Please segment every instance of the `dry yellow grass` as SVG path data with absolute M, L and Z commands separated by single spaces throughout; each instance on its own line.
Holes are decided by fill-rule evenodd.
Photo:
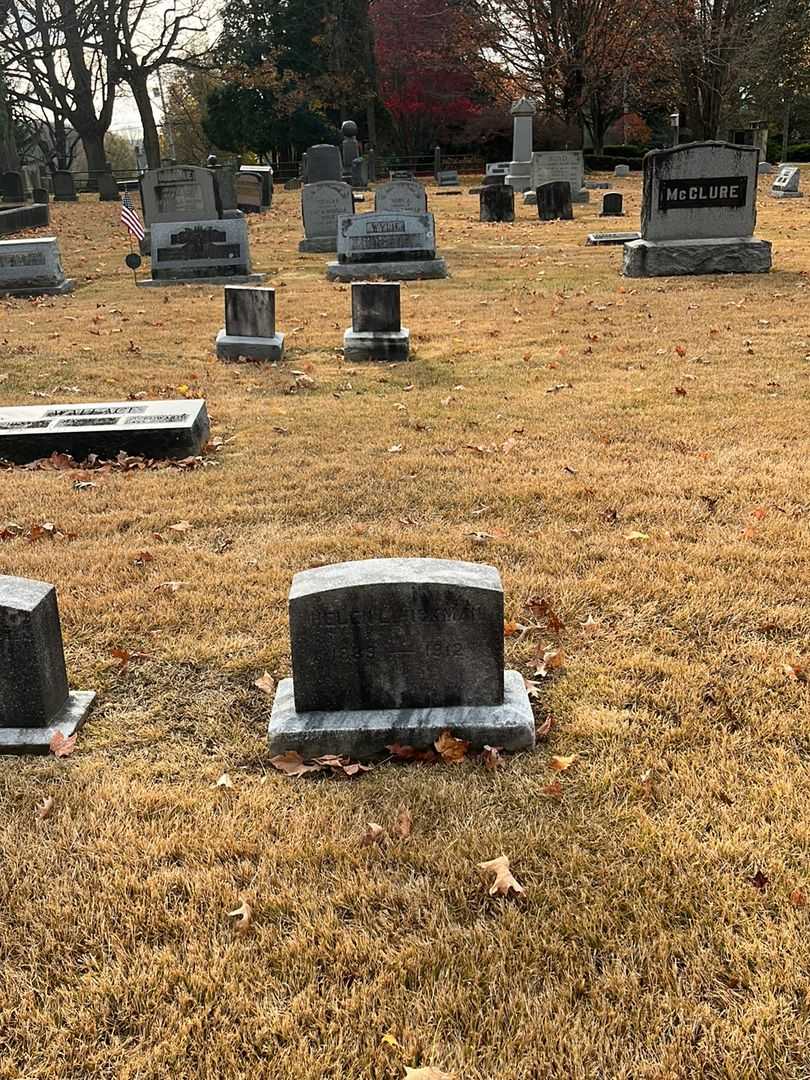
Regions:
M 0 759 L 0 1078 L 6 1080 L 294 1078 L 298 1080 L 388 1080 L 426 1063 L 466 1080 L 746 1078 L 810 1076 L 809 911 L 794 890 L 809 892 L 810 687 L 783 671 L 809 653 L 807 439 L 810 365 L 808 207 L 761 198 L 758 234 L 775 242 L 775 273 L 751 278 L 622 281 L 619 250 L 582 246 L 598 219 L 598 194 L 573 223 L 541 224 L 522 206 L 516 226 L 478 224 L 474 197 L 433 199 L 451 279 L 403 286 L 403 315 L 413 334 L 414 362 L 397 368 L 343 366 L 337 347 L 349 318 L 349 290 L 324 281 L 324 256 L 298 256 L 297 194 L 280 193 L 266 218 L 249 223 L 256 265 L 278 289 L 279 327 L 289 335 L 284 367 L 222 366 L 211 352 L 222 317 L 222 289 L 135 290 L 115 207 L 90 202 L 52 207 L 67 270 L 83 284 L 71 300 L 0 303 L 0 391 L 4 402 L 167 395 L 184 385 L 207 397 L 216 434 L 230 441 L 208 469 L 96 477 L 97 487 L 75 491 L 71 473 L 0 472 L 0 524 L 54 522 L 75 540 L 0 543 L 0 572 L 45 579 L 58 585 L 72 686 L 100 690 L 100 701 L 71 759 Z M 265 668 L 278 678 L 290 669 L 285 604 L 291 574 L 310 563 L 399 554 L 488 560 L 503 572 L 509 619 L 521 620 L 528 596 L 546 596 L 563 620 L 567 669 L 544 688 L 537 715 L 557 717 L 549 739 L 496 774 L 468 764 L 445 768 L 380 768 L 358 783 L 287 779 L 270 769 L 263 737 L 271 700 L 252 685 Z M 491 899 L 475 865 L 506 853 L 525 897 Z M 411 840 L 361 848 L 366 822 L 391 823 L 401 802 L 414 814 Z M 531 650 L 553 638 L 506 641 L 509 664 L 531 675 Z M 117 674 L 109 653 L 120 646 L 151 657 Z M 228 917 L 244 897 L 253 908 L 253 925 L 241 935 Z M 639 205 L 638 179 L 622 180 L 632 228 Z M 318 386 L 290 395 L 291 369 L 308 370 Z M 194 526 L 161 542 L 152 535 L 183 519 Z M 550 755 L 578 755 L 566 772 L 550 769 Z M 35 807 L 52 795 L 54 811 L 42 822 Z M 175 593 L 156 588 L 165 581 L 187 582 Z M 542 794 L 558 778 L 562 800 Z M 212 787 L 225 770 L 235 787 Z

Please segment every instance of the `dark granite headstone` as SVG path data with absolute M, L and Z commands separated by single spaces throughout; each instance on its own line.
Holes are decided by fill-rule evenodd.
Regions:
M 263 208 L 262 189 L 262 181 L 260 177 L 254 174 L 240 171 L 236 178 L 237 200 L 237 208 L 244 213 L 261 213 Z
M 17 171 L 8 171 L 2 174 L 2 192 L 4 201 L 16 203 L 21 203 L 25 201 L 25 189 L 22 174 Z
M 261 195 L 261 204 L 263 208 L 271 208 L 274 188 L 274 176 L 272 167 L 267 165 L 246 166 L 242 165 L 239 173 L 247 173 L 253 175 L 258 176 L 262 184 Z
M 479 192 L 480 206 L 480 221 L 485 222 L 514 222 L 515 218 L 514 199 L 514 189 L 510 186 L 485 185 Z
M 53 181 L 54 201 L 77 201 L 77 197 L 74 178 L 70 172 L 66 171 L 56 171 L 53 175 Z
M 12 235 L 25 229 L 42 227 L 49 225 L 49 205 L 47 201 L 18 206 L 10 207 L 6 209 L 0 208 L 0 236 Z
M 275 320 L 275 289 L 268 287 L 236 286 L 226 286 L 224 290 L 225 298 L 225 326 L 217 335 L 215 344 L 218 357 L 222 359 L 236 359 L 280 361 L 283 355 L 284 335 L 276 333 Z
M 555 220 L 573 220 L 573 215 L 571 201 L 571 189 L 569 181 L 552 181 L 540 185 L 536 190 L 538 213 L 540 220 L 546 221 Z
M 352 282 L 352 327 L 344 334 L 344 359 L 348 362 L 359 362 L 373 360 L 391 362 L 404 361 L 409 358 L 409 329 L 401 325 L 400 282 Z
M 343 178 L 343 172 L 341 152 L 338 147 L 328 144 L 318 144 L 308 148 L 306 153 L 304 179 L 304 184 L 326 181 L 340 182 Z
M 429 745 L 445 728 L 476 746 L 487 744 L 516 749 L 534 745 L 534 722 L 522 675 L 503 669 L 503 593 L 498 571 L 490 566 L 436 559 L 392 558 L 351 562 L 305 571 L 295 576 L 289 596 L 293 676 L 279 684 L 269 728 L 271 750 L 276 753 L 293 748 L 304 754 L 345 753 L 358 757 L 372 756 L 394 741 L 417 747 Z
M 39 187 L 33 189 L 33 200 L 35 204 L 46 205 L 50 202 L 50 195 L 47 189 Z
M 98 175 L 97 180 L 99 196 L 99 201 L 120 201 L 120 194 L 118 186 L 111 172 L 103 172 Z
M 228 211 L 237 209 L 236 171 L 228 166 L 217 166 L 212 170 L 214 179 L 217 207 L 218 213 L 222 216 Z
M 503 595 L 497 572 L 489 567 L 427 559 L 383 559 L 321 567 L 295 575 L 288 605 L 297 711 L 347 709 L 394 709 L 501 703 L 503 699 Z
M 83 461 L 92 454 L 111 459 L 121 452 L 153 459 L 179 459 L 200 454 L 208 441 L 209 423 L 204 400 L 177 400 L 26 406 L 0 406 L 0 458 L 22 465 L 49 456 L 55 452 L 69 454 L 77 461 Z
M 44 753 L 57 732 L 68 738 L 81 726 L 95 697 L 93 692 L 69 692 L 55 588 L 47 583 L 16 577 L 0 577 L 0 753 Z
M 623 216 L 623 194 L 616 192 L 609 192 L 603 196 L 600 216 L 604 217 L 613 216 Z

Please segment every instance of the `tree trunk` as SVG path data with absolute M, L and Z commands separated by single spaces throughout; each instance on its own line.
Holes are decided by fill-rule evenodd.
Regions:
M 789 153 L 790 137 L 791 107 L 791 101 L 789 97 L 785 103 L 783 126 L 782 151 L 782 157 L 781 159 L 783 163 L 788 160 Z
M 16 147 L 11 120 L 6 104 L 4 89 L 0 82 L 0 171 L 16 171 L 19 167 L 19 158 Z
M 89 177 L 87 190 L 98 191 L 98 176 L 107 171 L 107 164 L 103 136 L 96 130 L 79 132 L 85 152 Z
M 128 80 L 141 120 L 144 139 L 143 145 L 149 169 L 159 168 L 161 160 L 160 140 L 151 101 L 149 96 L 146 75 L 139 71 L 130 73 Z

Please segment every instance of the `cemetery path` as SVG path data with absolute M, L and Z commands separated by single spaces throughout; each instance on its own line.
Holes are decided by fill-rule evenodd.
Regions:
M 220 448 L 195 471 L 0 471 L 0 572 L 53 582 L 58 590 L 72 687 L 99 691 L 99 703 L 68 759 L 0 759 L 0 1080 L 293 1078 L 297 1080 L 398 1079 L 406 1067 L 431 1064 L 464 1080 L 755 1078 L 806 1079 L 810 978 L 807 949 L 810 746 L 810 501 L 805 487 L 810 358 L 807 200 L 768 200 L 762 180 L 757 236 L 774 241 L 774 273 L 755 277 L 623 281 L 620 249 L 584 247 L 586 233 L 599 230 L 598 201 L 575 208 L 575 222 L 542 224 L 521 204 L 515 225 L 479 225 L 476 197 L 431 200 L 450 279 L 402 285 L 403 322 L 411 328 L 413 361 L 400 367 L 344 366 L 339 348 L 350 314 L 349 289 L 324 280 L 325 255 L 299 255 L 298 194 L 278 192 L 272 212 L 249 223 L 255 265 L 277 289 L 277 320 L 289 350 L 282 366 L 222 365 L 212 352 L 222 317 L 222 288 L 135 289 L 115 206 L 85 200 L 51 206 L 73 297 L 0 303 L 0 393 L 4 404 L 205 396 Z M 401 554 L 492 561 L 504 577 L 508 623 L 527 624 L 529 598 L 543 596 L 564 625 L 507 636 L 507 663 L 531 678 L 546 647 L 562 647 L 566 666 L 538 684 L 537 717 L 556 721 L 538 748 L 493 773 L 472 762 L 431 768 L 382 766 L 357 783 L 285 778 L 270 767 L 264 739 L 271 701 L 253 682 L 290 673 L 286 596 L 294 571 L 325 562 Z M 475 865 L 505 853 L 527 894 L 516 901 L 490 898 Z M 368 821 L 389 826 L 404 803 L 414 816 L 411 839 L 360 848 Z M 615 182 L 626 198 L 622 228 L 636 228 L 641 193 L 635 177 Z M 253 925 L 241 936 L 227 917 L 247 898 Z M 564 772 L 551 768 L 552 755 L 576 756 Z M 35 810 L 48 796 L 55 801 L 46 821 Z

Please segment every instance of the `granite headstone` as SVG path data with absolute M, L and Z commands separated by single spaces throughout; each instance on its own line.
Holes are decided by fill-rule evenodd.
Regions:
M 514 197 L 514 190 L 509 186 L 486 185 L 481 188 L 479 195 L 480 205 L 479 215 L 482 222 L 514 222 L 515 218 Z
M 215 342 L 217 355 L 222 359 L 235 359 L 277 361 L 282 360 L 284 348 L 284 335 L 276 332 L 275 319 L 275 289 L 268 287 L 236 286 L 226 286 L 224 290 L 225 298 L 225 327 L 219 331 Z
M 375 212 L 407 212 L 418 213 L 427 211 L 427 193 L 425 187 L 417 181 L 392 181 L 377 187 L 375 194 Z
M 410 331 L 401 325 L 400 283 L 352 282 L 352 326 L 344 334 L 344 359 L 349 362 L 376 360 L 391 362 L 408 360 Z
M 59 295 L 73 291 L 73 279 L 66 279 L 62 267 L 57 240 L 53 236 L 22 240 L 10 240 L 0 241 L 0 296 L 36 296 Z
M 375 277 L 391 280 L 400 280 L 445 277 L 447 272 L 444 260 L 437 257 L 434 218 L 431 213 L 375 213 L 342 216 L 339 220 L 337 244 L 338 260 L 327 265 L 327 277 L 331 280 L 360 280 Z
M 299 251 L 304 253 L 336 251 L 338 222 L 341 215 L 354 213 L 354 201 L 351 186 L 341 181 L 318 181 L 304 185 L 301 195 L 301 205 L 305 236 L 299 243 Z

